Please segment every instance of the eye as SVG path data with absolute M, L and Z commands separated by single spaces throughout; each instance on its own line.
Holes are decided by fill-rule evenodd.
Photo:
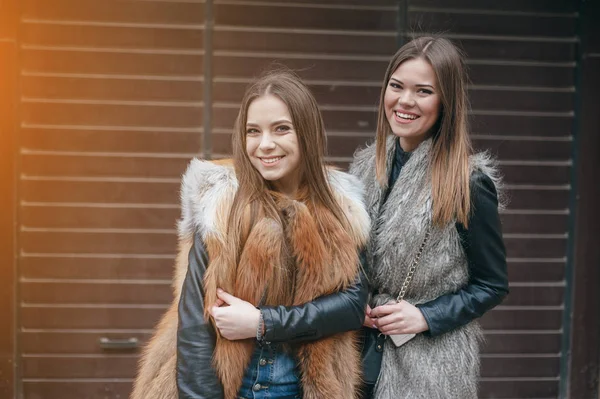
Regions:
M 249 128 L 246 130 L 246 134 L 249 135 L 255 135 L 259 133 L 259 131 L 257 129 L 253 128 Z
M 422 88 L 418 90 L 419 93 L 429 95 L 433 94 L 433 91 L 429 89 Z
M 394 89 L 402 89 L 401 85 L 397 83 L 392 81 L 392 82 L 389 83 L 389 86 Z
M 280 125 L 276 127 L 276 132 L 288 132 L 290 129 L 291 131 L 291 127 L 286 125 Z

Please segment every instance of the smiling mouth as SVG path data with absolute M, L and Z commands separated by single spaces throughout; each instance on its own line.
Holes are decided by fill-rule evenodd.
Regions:
M 414 114 L 410 114 L 397 111 L 394 111 L 394 114 L 399 118 L 405 120 L 415 120 L 419 118 L 419 115 Z
M 284 156 L 278 156 L 278 157 L 260 158 L 259 158 L 263 164 L 268 165 L 273 165 L 279 162 Z

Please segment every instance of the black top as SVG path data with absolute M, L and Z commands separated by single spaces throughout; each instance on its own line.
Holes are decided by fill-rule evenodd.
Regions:
M 498 200 L 495 186 L 490 177 L 479 170 L 471 175 L 470 184 L 472 209 L 467 228 L 457 221 L 456 226 L 468 261 L 469 279 L 468 284 L 457 292 L 444 295 L 417 306 L 422 312 L 429 326 L 427 334 L 435 336 L 463 325 L 481 316 L 487 311 L 499 304 L 508 293 L 508 282 L 505 247 L 502 237 L 501 226 L 498 210 Z M 396 148 L 388 184 L 388 189 L 384 196 L 385 202 L 411 153 L 403 151 L 397 139 Z

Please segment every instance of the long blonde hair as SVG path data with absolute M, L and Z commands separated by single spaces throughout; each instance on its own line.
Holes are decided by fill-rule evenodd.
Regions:
M 376 174 L 379 184 L 383 187 L 387 186 L 386 162 L 387 158 L 386 142 L 389 135 L 393 134 L 385 113 L 384 97 L 391 76 L 403 62 L 413 59 L 421 59 L 429 63 L 435 72 L 441 103 L 441 110 L 432 135 L 432 155 L 430 169 L 433 204 L 433 223 L 441 227 L 455 219 L 467 227 L 470 210 L 470 192 L 469 183 L 470 179 L 469 158 L 472 152 L 471 142 L 469 137 L 468 114 L 467 76 L 465 58 L 459 49 L 450 41 L 444 38 L 422 37 L 413 40 L 401 47 L 392 58 L 386 71 L 380 96 L 376 138 Z
M 264 180 L 260 174 L 252 165 L 246 150 L 246 128 L 248 108 L 253 101 L 265 95 L 273 95 L 280 99 L 288 109 L 297 135 L 300 152 L 300 169 L 301 173 L 300 192 L 314 204 L 330 211 L 343 227 L 349 226 L 346 217 L 335 199 L 327 178 L 324 159 L 326 152 L 326 135 L 322 118 L 317 102 L 308 88 L 296 74 L 288 69 L 278 69 L 264 74 L 247 89 L 243 98 L 236 122 L 232 139 L 234 164 L 236 175 L 239 185 L 228 220 L 228 252 L 235 255 L 231 262 L 237 264 L 247 236 L 258 219 L 265 216 L 281 222 L 281 217 L 277 210 L 274 198 L 277 194 L 269 182 Z

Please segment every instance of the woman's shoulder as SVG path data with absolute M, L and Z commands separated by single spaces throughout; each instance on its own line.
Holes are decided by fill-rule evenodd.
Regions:
M 222 213 L 224 205 L 230 203 L 237 189 L 238 185 L 232 160 L 206 161 L 194 158 L 190 162 L 182 178 L 180 194 L 181 206 L 181 217 L 178 226 L 180 236 L 192 234 L 199 230 L 203 237 L 207 232 L 216 230 L 217 218 Z
M 470 158 L 470 188 L 472 200 L 476 202 L 481 197 L 483 193 L 489 194 L 497 198 L 499 207 L 504 207 L 506 202 L 503 183 L 503 178 L 500 172 L 497 160 L 489 154 L 490 153 L 486 151 L 473 154 Z
M 376 155 L 376 148 L 375 141 L 371 143 L 367 143 L 364 147 L 358 148 L 355 152 L 353 156 L 353 160 L 350 166 L 349 170 L 351 174 L 356 175 L 362 175 L 366 171 L 371 170 L 374 166 Z

